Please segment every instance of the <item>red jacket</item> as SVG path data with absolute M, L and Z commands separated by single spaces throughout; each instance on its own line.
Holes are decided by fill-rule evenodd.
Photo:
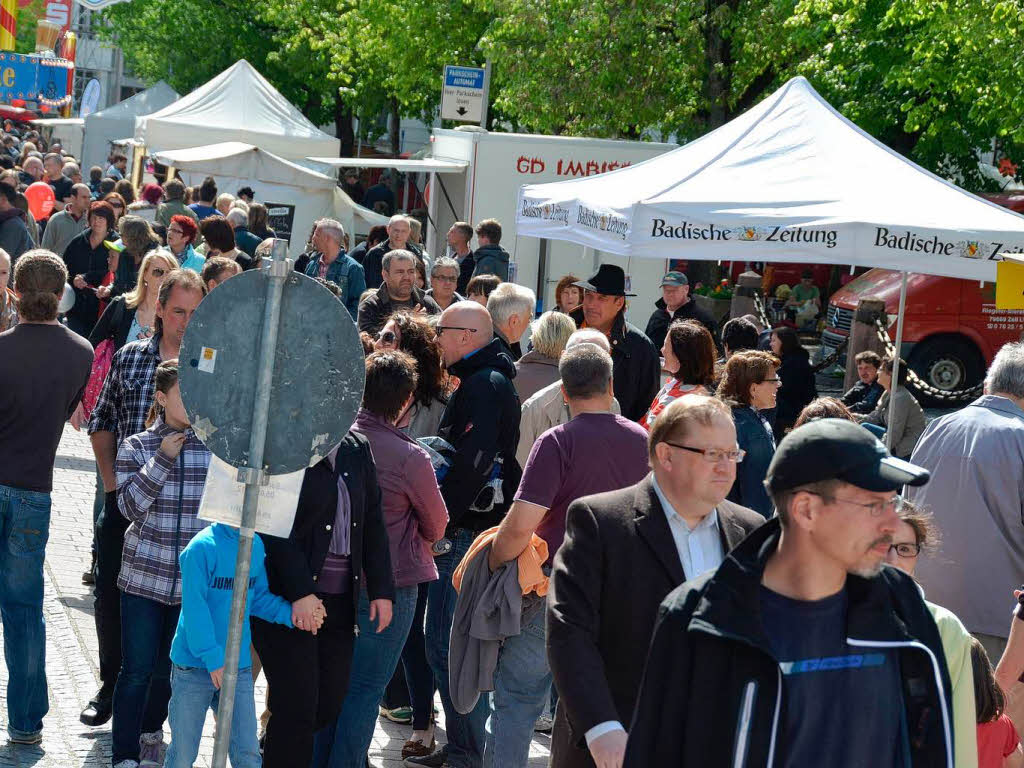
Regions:
M 365 409 L 360 409 L 353 430 L 363 435 L 369 441 L 382 495 L 382 510 L 388 536 L 395 587 L 407 587 L 438 579 L 438 572 L 429 548 L 433 542 L 442 538 L 448 521 L 448 514 L 428 454 L 412 439 L 381 418 Z

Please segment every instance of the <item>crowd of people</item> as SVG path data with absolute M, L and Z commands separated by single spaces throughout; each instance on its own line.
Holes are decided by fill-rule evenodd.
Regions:
M 537 296 L 511 280 L 498 220 L 453 224 L 444 256 L 425 253 L 414 218 L 398 213 L 354 247 L 339 221 L 318 220 L 297 269 L 333 291 L 359 329 L 365 360 L 365 389 L 356 421 L 338 447 L 306 470 L 290 535 L 256 537 L 233 722 L 229 752 L 233 766 L 364 768 L 378 714 L 410 726 L 402 754 L 408 766 L 524 768 L 535 729 L 551 730 L 552 767 L 778 765 L 1010 767 L 1023 765 L 1014 695 L 1024 664 L 1024 628 L 1005 615 L 1023 571 L 1024 344 L 1007 344 L 994 358 L 980 399 L 929 424 L 908 386 L 905 363 L 867 351 L 855 357 L 859 382 L 840 399 L 819 398 L 808 354 L 793 327 L 765 328 L 748 316 L 719 324 L 691 298 L 686 274 L 669 270 L 645 331 L 626 320 L 630 291 L 622 268 L 606 262 L 585 280 L 568 275 L 557 284 L 555 308 L 536 317 Z M 212 455 L 190 426 L 178 384 L 178 353 L 192 313 L 219 284 L 269 258 L 274 236 L 251 188 L 225 195 L 210 178 L 193 191 L 175 179 L 134 192 L 119 156 L 91 184 L 53 182 L 63 206 L 33 236 L 18 202 L 20 175 L 65 173 L 53 146 L 39 158 L 31 135 L 8 147 L 16 184 L 0 181 L 0 241 L 8 220 L 22 224 L 29 247 L 0 253 L 0 276 L 12 274 L 0 342 L 0 509 L 0 595 L 8 669 L 8 733 L 13 744 L 38 744 L 48 706 L 42 598 L 54 459 L 66 420 L 88 432 L 96 459 L 94 566 L 82 578 L 93 585 L 101 686 L 80 717 L 89 726 L 112 722 L 112 767 L 192 766 L 222 681 L 238 531 L 197 517 Z M 265 710 L 257 713 L 253 681 L 263 672 L 269 686 Z M 444 711 L 445 744 L 437 742 L 435 699 Z

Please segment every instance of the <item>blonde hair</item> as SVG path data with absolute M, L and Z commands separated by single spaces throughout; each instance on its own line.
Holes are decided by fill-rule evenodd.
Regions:
M 145 281 L 145 277 L 153 261 L 159 259 L 164 261 L 169 267 L 169 271 L 179 268 L 177 260 L 169 251 L 163 248 L 159 248 L 148 252 L 143 258 L 138 271 L 137 281 L 135 289 L 125 294 L 125 306 L 132 309 L 137 307 L 147 299 L 148 287 Z

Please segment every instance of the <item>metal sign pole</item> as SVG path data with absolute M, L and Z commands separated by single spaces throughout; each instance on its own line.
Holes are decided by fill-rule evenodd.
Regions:
M 481 117 L 479 123 L 480 127 L 486 128 L 489 108 L 489 93 L 492 67 L 490 59 L 487 59 L 484 67 L 484 78 Z
M 226 646 L 212 764 L 213 768 L 225 768 L 232 729 L 233 711 L 250 570 L 251 555 L 261 487 L 265 478 L 263 462 L 283 291 L 291 267 L 287 255 L 287 241 L 277 239 L 274 244 L 272 261 L 267 269 L 268 285 L 259 356 L 260 361 L 249 446 L 249 467 L 239 468 L 238 479 L 245 482 L 245 489 L 233 589 L 229 628 Z
M 887 417 L 887 425 L 891 425 L 895 410 L 895 399 L 894 394 L 899 377 L 902 338 L 908 280 L 908 273 L 903 270 L 900 290 L 896 336 L 894 350 L 895 350 L 890 391 L 889 411 Z M 893 442 L 893 431 L 887 427 L 886 434 L 886 446 L 891 454 Z

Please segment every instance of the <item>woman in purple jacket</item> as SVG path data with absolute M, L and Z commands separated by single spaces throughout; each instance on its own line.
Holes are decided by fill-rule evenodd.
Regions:
M 379 702 L 398 664 L 415 612 L 419 584 L 439 578 L 431 550 L 432 543 L 442 538 L 449 518 L 428 455 L 415 441 L 395 427 L 395 422 L 412 400 L 417 384 L 416 362 L 409 354 L 397 350 L 372 353 L 366 360 L 366 381 L 362 405 L 353 428 L 369 441 L 382 494 L 382 510 L 388 536 L 396 592 L 392 622 L 384 631 L 375 633 L 365 592 L 359 596 L 358 626 L 350 681 L 343 707 L 335 726 L 318 731 L 312 766 L 316 768 L 342 768 L 365 765 L 365 757 L 372 738 Z

